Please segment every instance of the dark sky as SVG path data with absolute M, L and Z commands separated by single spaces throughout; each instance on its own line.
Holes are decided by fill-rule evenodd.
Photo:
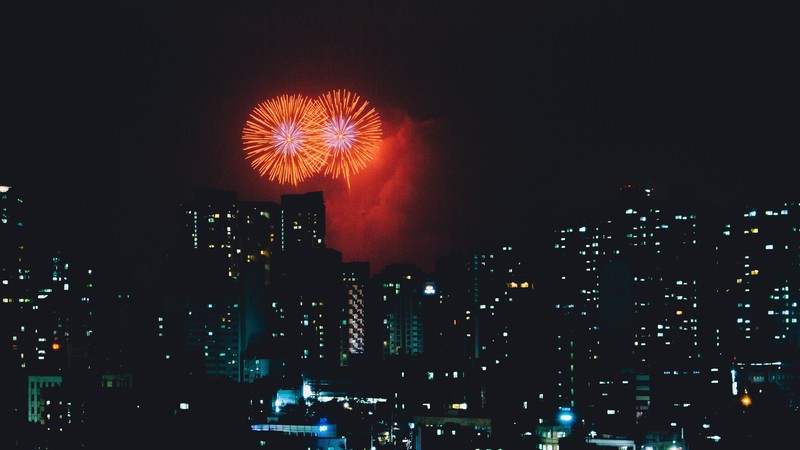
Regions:
M 791 13 L 760 4 L 688 2 L 589 1 L 427 2 L 169 1 L 18 4 L 8 7 L 2 29 L 7 140 L 0 172 L 0 184 L 27 185 L 32 203 L 46 205 L 48 214 L 68 222 L 56 233 L 69 241 L 96 240 L 134 253 L 151 251 L 145 243 L 159 243 L 159 220 L 199 186 L 237 191 L 240 200 L 279 201 L 282 194 L 323 190 L 328 210 L 328 245 L 342 251 L 344 260 L 369 260 L 375 269 L 391 262 L 413 262 L 431 270 L 435 259 L 452 249 L 470 249 L 499 234 L 537 228 L 552 216 L 607 201 L 622 183 L 654 183 L 664 189 L 679 185 L 712 200 L 735 201 L 766 195 L 783 201 L 800 197 L 796 175 L 796 30 Z M 257 174 L 245 159 L 240 134 L 251 110 L 260 102 L 288 93 L 315 97 L 334 88 L 356 92 L 380 113 L 384 139 L 374 162 L 352 178 L 349 191 L 343 181 L 317 176 L 295 186 L 279 185 Z

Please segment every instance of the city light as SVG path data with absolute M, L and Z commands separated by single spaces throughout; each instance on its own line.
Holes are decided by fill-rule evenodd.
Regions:
M 562 407 L 561 409 L 560 407 L 559 420 L 562 422 L 566 425 L 569 425 L 574 419 L 574 415 L 569 407 Z
M 752 401 L 747 391 L 747 389 L 745 389 L 744 394 L 741 398 L 740 400 L 742 405 L 746 407 L 748 407 L 751 405 Z

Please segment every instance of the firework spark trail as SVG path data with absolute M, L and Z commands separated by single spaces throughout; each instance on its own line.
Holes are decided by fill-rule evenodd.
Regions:
M 301 181 L 320 171 L 325 162 L 325 154 L 320 143 L 320 134 L 323 112 L 316 101 L 301 95 L 284 95 L 261 103 L 254 108 L 243 130 L 244 150 L 248 159 L 252 158 L 251 166 L 263 176 L 267 173 L 270 180 L 277 180 L 280 184 L 290 183 L 296 186 Z
M 322 95 L 316 100 L 325 115 L 320 130 L 320 143 L 326 156 L 325 175 L 331 175 L 334 179 L 340 176 L 345 178 L 349 189 L 351 175 L 357 173 L 367 165 L 373 159 L 381 140 L 381 124 L 379 115 L 374 108 L 367 110 L 368 101 L 361 102 L 359 96 L 346 90 L 334 90 Z

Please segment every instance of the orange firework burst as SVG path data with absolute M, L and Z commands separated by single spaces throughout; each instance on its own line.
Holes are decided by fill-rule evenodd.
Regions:
M 350 175 L 357 173 L 366 166 L 368 162 L 372 161 L 381 141 L 381 124 L 379 116 L 374 108 L 368 109 L 368 101 L 361 102 L 359 96 L 348 91 L 336 90 L 327 93 L 319 97 L 317 101 L 324 115 L 320 131 L 320 143 L 326 156 L 325 174 L 337 178 L 342 175 L 350 188 Z
M 302 95 L 285 95 L 261 103 L 252 111 L 243 131 L 244 150 L 248 159 L 252 157 L 251 166 L 263 176 L 267 173 L 270 180 L 277 180 L 280 184 L 291 183 L 296 186 L 298 182 L 320 171 L 325 162 L 325 154 L 320 144 L 320 132 L 323 115 L 318 103 Z

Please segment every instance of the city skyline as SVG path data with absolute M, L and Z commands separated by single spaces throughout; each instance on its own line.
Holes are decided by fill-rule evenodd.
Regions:
M 620 207 L 605 209 L 559 230 L 558 243 L 545 255 L 500 246 L 487 253 L 453 257 L 431 278 L 419 279 L 415 268 L 400 264 L 369 281 L 363 267 L 345 266 L 337 252 L 317 247 L 324 232 L 322 194 L 282 198 L 279 216 L 274 205 L 231 205 L 231 192 L 204 192 L 188 208 L 176 256 L 131 291 L 81 264 L 69 264 L 72 254 L 57 254 L 44 268 L 28 257 L 7 257 L 4 273 L 12 275 L 18 265 L 26 277 L 7 276 L 8 339 L 20 376 L 48 367 L 90 368 L 87 372 L 64 370 L 64 376 L 32 375 L 27 380 L 43 387 L 109 370 L 126 372 L 104 376 L 102 391 L 52 391 L 42 395 L 83 395 L 89 412 L 104 390 L 138 402 L 116 404 L 120 411 L 149 411 L 142 424 L 168 411 L 170 368 L 186 375 L 206 377 L 212 390 L 200 389 L 186 405 L 201 412 L 187 417 L 193 423 L 215 417 L 214 432 L 244 439 L 242 424 L 263 423 L 271 407 L 241 408 L 247 404 L 271 405 L 270 395 L 291 399 L 291 387 L 300 388 L 292 370 L 303 367 L 312 387 L 336 385 L 324 369 L 351 367 L 346 383 L 377 373 L 400 376 L 379 390 L 387 400 L 393 390 L 395 414 L 408 408 L 415 424 L 425 423 L 446 429 L 454 417 L 441 411 L 459 412 L 461 439 L 485 441 L 490 417 L 492 438 L 508 443 L 533 439 L 566 437 L 554 412 L 577 414 L 575 439 L 622 435 L 632 441 L 683 440 L 707 449 L 732 441 L 779 442 L 789 436 L 796 420 L 796 320 L 797 202 L 775 202 L 761 209 L 738 210 L 718 224 L 699 219 L 694 204 L 662 201 L 633 186 Z M 21 253 L 31 251 L 17 221 L 24 217 L 13 192 L 3 205 L 6 216 L 4 242 Z M 353 333 L 355 324 L 363 324 L 364 354 L 343 356 L 339 332 Z M 289 392 L 254 389 L 259 376 L 289 386 Z M 553 269 L 545 278 L 529 265 L 544 256 Z M 220 425 L 217 408 L 249 415 Z M 21 395 L 22 380 L 11 386 L 11 397 L 36 403 L 37 394 Z M 350 439 L 357 436 L 355 415 L 340 422 Z M 272 373 L 272 359 L 286 357 L 288 372 Z M 262 329 L 283 345 L 258 346 Z M 169 435 L 181 435 L 181 419 L 168 421 Z M 433 380 L 456 389 L 435 395 Z M 235 392 L 256 396 L 237 406 Z M 225 408 L 209 392 L 227 393 Z M 42 409 L 28 409 L 28 419 L 37 422 Z M 279 229 L 280 238 L 268 245 L 263 239 Z M 105 423 L 94 418 L 85 424 L 97 430 Z M 71 435 L 59 433 L 38 438 L 69 439 Z M 279 243 L 287 251 L 261 252 Z M 240 382 L 219 384 L 220 377 Z
M 14 190 L 2 199 L 3 351 L 11 379 L 1 391 L 7 446 L 173 447 L 315 448 L 331 435 L 345 448 L 574 448 L 598 439 L 635 448 L 726 448 L 732 443 L 764 447 L 790 440 L 798 422 L 798 205 L 800 189 L 791 155 L 797 143 L 790 114 L 796 101 L 793 16 L 778 6 L 624 1 L 395 2 L 252 0 L 89 1 L 12 4 L 3 30 L 9 115 L 0 184 Z M 292 185 L 271 181 L 252 168 L 242 136 L 251 113 L 262 102 L 285 95 L 316 96 L 339 88 L 360 95 L 381 117 L 381 142 L 370 165 L 344 179 L 317 174 Z
M 713 201 L 749 201 L 764 194 L 781 201 L 799 195 L 784 153 L 796 140 L 781 113 L 791 100 L 791 71 L 780 55 L 787 50 L 790 32 L 778 11 L 759 18 L 735 4 L 720 10 L 710 6 L 512 2 L 501 7 L 481 2 L 424 5 L 292 2 L 238 2 L 222 7 L 210 2 L 170 2 L 147 6 L 128 1 L 114 4 L 48 5 L 42 12 L 29 5 L 14 5 L 15 21 L 7 31 L 30 46 L 10 49 L 13 82 L 11 136 L 24 145 L 2 169 L 0 183 L 32 186 L 31 201 L 47 202 L 46 214 L 73 217 L 62 232 L 64 240 L 96 239 L 135 253 L 161 238 L 152 224 L 202 186 L 236 191 L 240 200 L 277 202 L 282 194 L 324 190 L 330 223 L 329 245 L 342 251 L 346 260 L 415 262 L 430 270 L 436 257 L 456 248 L 472 248 L 488 238 L 538 227 L 544 218 L 606 202 L 623 183 L 654 183 L 658 188 L 688 190 Z M 352 178 L 352 189 L 341 180 L 315 178 L 294 188 L 271 183 L 254 172 L 242 152 L 241 133 L 248 114 L 257 103 L 285 93 L 319 94 L 332 87 L 348 88 L 369 99 L 381 114 L 385 133 L 374 167 Z

